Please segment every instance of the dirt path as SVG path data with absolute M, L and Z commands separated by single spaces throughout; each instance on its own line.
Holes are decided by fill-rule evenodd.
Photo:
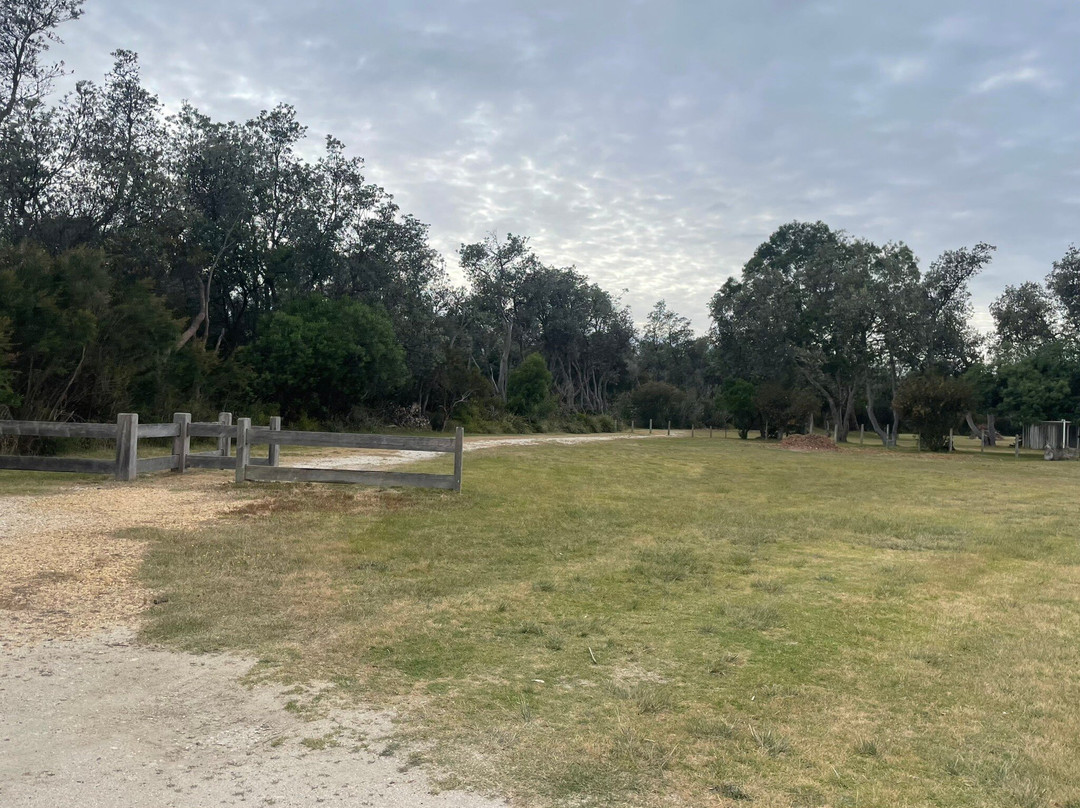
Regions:
M 114 626 L 132 624 L 149 603 L 153 595 L 138 584 L 137 571 L 145 548 L 141 542 L 116 534 L 137 527 L 189 528 L 215 519 L 238 506 L 228 472 L 203 471 L 182 475 L 157 474 L 127 485 L 106 481 L 93 485 L 75 485 L 37 496 L 0 496 L 0 647 L 91 634 Z M 424 452 L 350 451 L 327 452 L 313 457 L 287 457 L 286 464 L 323 468 L 382 468 L 440 456 Z M 468 439 L 464 448 L 469 452 L 508 446 L 528 446 L 547 443 L 570 444 L 627 438 L 632 436 L 589 435 Z
M 339 450 L 339 451 L 304 461 L 305 466 L 317 468 L 383 468 L 445 456 L 434 452 L 406 452 L 394 451 L 374 452 Z M 467 452 L 511 446 L 530 446 L 544 444 L 572 445 L 592 442 L 643 438 L 645 435 L 590 434 L 592 435 L 554 436 L 467 438 L 463 449 Z
M 246 689 L 236 682 L 250 668 L 250 661 L 229 656 L 193 656 L 133 645 L 130 631 L 121 629 L 84 639 L 66 640 L 13 650 L 0 657 L 0 804 L 8 808 L 123 808 L 141 806 L 204 808 L 211 806 L 428 806 L 432 808 L 494 808 L 503 802 L 461 792 L 435 793 L 429 775 L 409 768 L 400 756 L 387 754 L 387 736 L 393 730 L 388 715 L 340 709 L 331 717 L 307 722 L 282 707 L 288 697 L 269 685 Z
M 247 689 L 237 683 L 253 661 L 232 656 L 193 656 L 132 644 L 139 616 L 153 597 L 136 579 L 145 544 L 116 534 L 137 527 L 187 528 L 211 521 L 245 503 L 236 501 L 229 476 L 220 472 L 198 472 L 182 476 L 158 475 L 130 484 L 75 485 L 37 496 L 0 496 L 0 806 L 172 806 L 192 808 L 217 805 L 442 806 L 446 808 L 488 808 L 504 803 L 457 791 L 434 795 L 429 775 L 405 769 L 399 757 L 381 755 L 393 716 L 342 709 L 327 719 L 307 723 L 283 708 L 288 698 L 268 685 Z M 369 468 L 385 467 L 422 459 L 427 453 L 351 452 L 287 460 L 292 465 Z M 630 437 L 592 435 L 469 439 L 467 451 L 549 443 L 570 444 Z

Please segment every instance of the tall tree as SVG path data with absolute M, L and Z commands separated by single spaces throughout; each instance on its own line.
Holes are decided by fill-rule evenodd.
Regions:
M 666 301 L 662 299 L 656 303 L 646 319 L 639 346 L 641 369 L 649 378 L 682 386 L 692 371 L 690 365 L 690 347 L 694 338 L 689 319 L 668 308 Z
M 995 347 L 1000 360 L 1007 360 L 1029 355 L 1055 338 L 1051 300 L 1042 286 L 1034 282 L 1027 282 L 1017 286 L 1009 285 L 989 308 L 995 324 Z
M 969 283 L 991 260 L 996 247 L 980 242 L 971 248 L 967 247 L 946 251 L 931 264 L 923 279 L 925 299 L 922 370 L 958 373 L 978 361 L 979 338 L 970 325 L 971 308 Z
M 1047 279 L 1047 285 L 1061 311 L 1061 315 L 1067 332 L 1074 339 L 1080 337 L 1080 249 L 1075 245 L 1070 245 L 1064 256 L 1053 263 L 1053 268 Z
M 478 308 L 491 318 L 497 331 L 497 373 L 491 374 L 495 391 L 504 404 L 507 399 L 507 385 L 516 324 L 522 302 L 522 285 L 529 272 L 537 268 L 539 262 L 529 247 L 527 238 L 510 234 L 503 241 L 495 234 L 490 234 L 483 241 L 461 246 L 459 255 L 461 265 L 472 286 Z
M 42 59 L 50 44 L 61 41 L 55 31 L 61 24 L 80 17 L 83 0 L 0 0 L 0 125 L 4 124 L 19 105 L 31 104 L 49 93 L 53 80 L 63 73 L 63 63 L 45 64 Z
M 792 223 L 782 226 L 760 246 L 743 270 L 741 281 L 727 283 L 713 299 L 713 315 L 719 352 L 735 355 L 744 366 L 736 374 L 757 382 L 776 381 L 791 387 L 800 378 L 825 399 L 841 440 L 845 440 L 853 417 L 856 394 L 863 385 L 870 359 L 868 338 L 873 319 L 873 302 L 869 294 L 871 245 L 851 240 L 822 223 Z

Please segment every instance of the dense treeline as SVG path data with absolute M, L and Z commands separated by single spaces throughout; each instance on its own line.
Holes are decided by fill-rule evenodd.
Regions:
M 217 122 L 187 103 L 171 116 L 141 82 L 136 54 L 117 50 L 113 70 L 99 83 L 83 81 L 62 98 L 52 91 L 59 69 L 45 58 L 58 26 L 80 16 L 81 0 L 1 0 L 0 46 L 0 417 L 106 419 L 125 409 L 161 416 L 181 409 L 206 417 L 221 409 L 356 426 L 375 420 L 418 428 L 463 423 L 470 429 L 610 429 L 615 417 L 681 425 L 731 422 L 746 436 L 752 428 L 771 436 L 828 417 L 841 439 L 860 422 L 885 439 L 904 423 L 921 429 L 920 412 L 951 420 L 969 410 L 1019 421 L 1076 417 L 1080 395 L 1080 255 L 1074 247 L 1055 265 L 1046 283 L 1009 287 L 991 309 L 997 332 L 986 339 L 971 329 L 969 282 L 993 257 L 987 244 L 947 251 L 923 270 L 904 244 L 875 245 L 814 222 L 780 227 L 711 299 L 712 332 L 696 337 L 688 320 L 659 302 L 638 330 L 622 303 L 575 269 L 546 265 L 522 235 L 494 236 L 463 245 L 457 258 L 469 285 L 454 287 L 423 223 L 398 208 L 389 192 L 365 180 L 363 161 L 329 136 L 317 157 L 308 159 L 307 131 L 289 105 L 280 105 L 245 122 Z
M 399 209 L 388 192 L 364 179 L 363 162 L 330 136 L 314 161 L 300 156 L 307 133 L 291 107 L 283 104 L 244 123 L 215 121 L 188 104 L 170 117 L 141 82 L 136 54 L 118 50 L 114 67 L 101 84 L 83 81 L 67 97 L 51 98 L 51 83 L 59 71 L 41 61 L 56 26 L 79 15 L 80 2 L 4 2 L 5 86 L 9 109 L 0 122 L 0 351 L 0 405 L 19 418 L 103 418 L 126 409 L 159 414 L 182 408 L 207 415 L 223 407 L 254 413 L 276 410 L 293 419 L 343 420 L 376 417 L 440 425 L 452 417 L 513 428 L 506 415 L 604 413 L 633 381 L 634 331 L 628 310 L 574 269 L 546 266 L 518 235 L 463 245 L 459 259 L 471 286 L 461 290 L 450 285 L 442 259 L 429 245 L 426 225 Z M 511 370 L 532 353 L 540 353 L 552 377 L 540 405 L 513 395 Z

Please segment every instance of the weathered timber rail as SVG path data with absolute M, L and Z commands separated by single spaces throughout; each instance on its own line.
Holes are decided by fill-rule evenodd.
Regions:
M 239 419 L 237 428 L 236 481 L 313 482 L 355 484 L 389 487 L 415 487 L 461 491 L 464 431 L 459 426 L 453 438 L 394 436 L 365 434 L 293 431 L 251 426 L 250 419 Z M 454 474 L 437 474 L 388 471 L 282 467 L 275 461 L 263 468 L 247 461 L 252 445 L 268 444 L 270 458 L 279 458 L 276 452 L 282 445 L 443 453 L 454 454 Z
M 120 413 L 115 424 L 0 420 L 0 437 L 13 436 L 97 439 L 117 442 L 114 460 L 24 455 L 0 455 L 0 469 L 114 475 L 117 480 L 132 481 L 140 474 L 164 471 L 183 473 L 190 468 L 235 470 L 237 482 L 260 481 L 347 483 L 392 487 L 419 487 L 461 491 L 463 431 L 460 427 L 454 437 L 419 437 L 282 430 L 280 417 L 272 417 L 268 427 L 253 427 L 249 418 L 239 418 L 234 426 L 232 413 L 222 412 L 216 422 L 192 422 L 190 413 L 175 413 L 172 423 L 140 424 L 137 413 Z M 453 475 L 359 470 L 280 467 L 281 445 L 447 453 L 455 455 Z M 139 439 L 172 438 L 171 454 L 139 459 L 138 454 Z M 190 447 L 191 438 L 217 439 L 216 451 L 192 453 Z M 252 457 L 252 445 L 267 445 L 267 457 Z

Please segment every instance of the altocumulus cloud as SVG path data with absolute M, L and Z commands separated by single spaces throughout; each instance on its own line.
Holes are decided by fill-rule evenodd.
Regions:
M 874 240 L 906 240 L 927 263 L 943 249 L 987 239 L 1000 247 L 994 265 L 975 285 L 978 323 L 986 325 L 986 306 L 1005 284 L 1042 277 L 1071 241 L 1080 241 L 1080 94 L 1077 89 L 1080 6 L 1069 0 L 868 3 L 855 0 L 731 2 L 437 0 L 387 3 L 173 0 L 88 0 L 85 19 L 66 28 L 60 54 L 80 77 L 97 78 L 109 68 L 109 51 L 123 46 L 140 52 L 147 83 L 172 107 L 185 98 L 214 116 L 241 119 L 281 101 L 294 104 L 316 140 L 331 131 L 369 161 L 369 177 L 394 193 L 402 207 L 431 223 L 433 240 L 454 267 L 457 245 L 490 231 L 528 233 L 545 261 L 580 268 L 601 284 L 624 295 L 639 319 L 660 296 L 705 329 L 709 296 L 777 225 L 795 218 L 818 219 Z

